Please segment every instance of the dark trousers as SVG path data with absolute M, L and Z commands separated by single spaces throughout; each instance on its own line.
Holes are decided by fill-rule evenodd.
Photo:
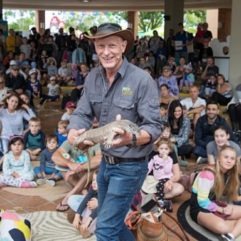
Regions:
M 228 104 L 232 98 L 233 97 L 228 98 L 217 92 L 214 92 L 212 95 L 211 99 L 214 100 L 219 103 L 219 104 L 224 106 Z
M 188 144 L 184 144 L 179 147 L 178 148 L 178 155 L 182 157 L 184 156 L 185 157 L 189 158 L 193 150 L 193 146 L 192 145 L 187 143 Z
M 228 108 L 228 112 L 231 120 L 233 130 L 237 130 L 237 127 L 240 131 L 241 129 L 241 103 L 237 103 L 239 104 L 230 104 Z
M 41 101 L 40 100 L 40 105 L 41 105 L 47 100 L 55 101 L 55 100 L 59 99 L 59 95 L 55 96 L 43 95 Z

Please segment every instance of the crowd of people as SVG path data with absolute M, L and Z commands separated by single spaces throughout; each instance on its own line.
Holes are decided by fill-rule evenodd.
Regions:
M 134 240 L 133 236 L 123 223 L 134 196 L 142 189 L 141 197 L 151 193 L 162 208 L 172 212 L 172 198 L 185 192 L 181 180 L 180 166 L 187 166 L 191 156 L 200 164 L 206 163 L 209 167 L 202 170 L 196 177 L 193 183 L 190 205 L 192 218 L 201 225 L 222 236 L 223 240 L 234 240 L 240 233 L 241 207 L 236 203 L 240 201 L 238 169 L 241 153 L 239 142 L 235 133 L 241 129 L 240 106 L 240 84 L 233 90 L 230 84 L 215 64 L 212 50 L 209 46 L 212 36 L 207 23 L 199 24 L 195 36 L 185 31 L 182 23 L 178 24 L 179 29 L 176 34 L 172 29 L 167 40 L 159 36 L 157 31 L 153 31 L 153 36 L 134 39 L 131 31 L 121 29 L 118 24 L 107 23 L 90 29 L 90 35 L 86 32 L 76 37 L 75 29 L 71 27 L 67 35 L 62 28 L 53 36 L 48 29 L 41 35 L 33 27 L 28 39 L 10 30 L 7 38 L 0 30 L 0 69 L 0 104 L 2 171 L 0 178 L 0 186 L 6 185 L 23 188 L 35 188 L 39 185 L 46 184 L 53 186 L 62 178 L 73 187 L 56 207 L 57 211 L 66 211 L 71 207 L 76 213 L 73 223 L 74 227 L 79 229 L 83 237 L 88 237 L 95 232 L 98 241 L 115 240 Z M 85 142 L 77 149 L 73 147 L 74 140 L 87 129 L 107 124 L 119 117 L 135 122 L 141 129 L 139 137 L 117 128 L 118 137 L 113 140 L 112 148 L 96 145 L 84 152 L 85 147 L 94 143 Z M 56 132 L 47 136 L 42 129 L 38 110 L 50 101 L 60 101 L 62 86 L 71 86 L 72 90 L 69 96 L 64 96 L 61 102 L 66 111 L 56 125 Z M 232 126 L 220 115 L 220 105 L 227 106 Z M 156 183 L 154 189 L 148 189 L 144 180 L 151 176 Z M 223 207 L 218 201 L 224 195 L 227 201 Z M 32 161 L 39 161 L 39 165 L 33 168 Z M 212 222 L 219 223 L 218 227 L 213 227 Z

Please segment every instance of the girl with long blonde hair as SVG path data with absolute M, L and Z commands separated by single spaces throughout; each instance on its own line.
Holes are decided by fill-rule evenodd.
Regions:
M 235 149 L 229 146 L 224 146 L 220 149 L 215 167 L 208 167 L 203 169 L 197 176 L 194 181 L 192 188 L 192 194 L 190 202 L 190 214 L 193 220 L 202 226 L 203 226 L 213 232 L 221 235 L 221 240 L 231 241 L 238 237 L 241 233 L 241 207 L 232 203 L 241 199 L 238 194 L 239 184 L 240 186 L 238 173 L 239 167 L 239 163 Z

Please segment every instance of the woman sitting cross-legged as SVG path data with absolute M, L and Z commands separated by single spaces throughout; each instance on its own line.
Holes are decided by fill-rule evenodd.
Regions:
M 219 235 L 221 240 L 232 241 L 236 239 L 241 233 L 241 206 L 233 204 L 233 201 L 241 200 L 240 196 L 238 196 L 239 182 L 238 170 L 239 168 L 239 163 L 235 149 L 229 146 L 223 146 L 219 152 L 215 167 L 208 167 L 203 169 L 195 178 L 192 188 L 192 193 L 190 203 L 190 214 L 193 220 L 202 226 Z

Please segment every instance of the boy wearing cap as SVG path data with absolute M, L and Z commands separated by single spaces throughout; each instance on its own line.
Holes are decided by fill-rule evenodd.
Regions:
M 124 55 L 132 47 L 134 40 L 133 34 L 128 30 L 122 30 L 118 24 L 106 23 L 99 26 L 95 35 L 85 37 L 94 41 L 95 49 L 101 64 L 91 70 L 86 79 L 83 93 L 76 109 L 71 116 L 70 120 L 68 140 L 72 145 L 76 138 L 87 129 L 91 128 L 93 120 L 95 116 L 101 127 L 121 117 L 136 123 L 140 128 L 140 132 L 138 136 L 118 128 L 115 129 L 117 136 L 112 143 L 112 147 L 108 149 L 103 146 L 101 148 L 103 155 L 97 179 L 99 189 L 98 196 L 98 200 L 99 210 L 96 231 L 96 236 L 98 241 L 104 241 L 108 240 L 115 241 L 123 240 L 128 241 L 134 241 L 135 239 L 133 235 L 124 224 L 124 220 L 134 196 L 140 189 L 147 172 L 147 157 L 150 153 L 152 149 L 152 143 L 157 139 L 160 134 L 161 126 L 159 110 L 159 100 L 158 91 L 155 83 L 149 74 L 128 62 Z M 80 149 L 93 144 L 88 141 L 79 144 Z
M 42 89 L 41 85 L 37 78 L 38 72 L 38 70 L 34 68 L 29 71 L 29 76 L 30 76 L 27 86 L 27 91 L 28 89 L 31 95 L 31 98 L 38 97 L 36 98 L 40 98 Z
M 11 60 L 10 63 L 10 72 L 7 74 L 6 79 L 6 87 L 7 87 L 12 90 L 20 94 L 23 93 L 26 88 L 26 82 L 23 75 L 20 73 L 20 69 L 18 64 L 17 61 L 13 60 Z
M 61 120 L 68 120 L 69 122 L 70 118 L 71 114 L 72 114 L 76 107 L 76 104 L 74 102 L 70 101 L 68 101 L 65 106 L 65 110 L 66 110 L 64 114 L 62 115 Z

